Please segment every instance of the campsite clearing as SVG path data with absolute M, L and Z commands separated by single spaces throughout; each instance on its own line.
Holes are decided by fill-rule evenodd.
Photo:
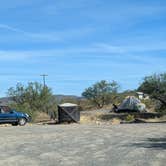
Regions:
M 166 124 L 138 124 L 116 125 L 84 125 L 72 124 L 70 125 L 47 125 L 43 126 L 39 125 L 35 125 L 22 127 L 0 127 L 1 135 L 0 141 L 1 141 L 0 165 L 11 166 L 22 165 L 27 166 L 31 165 L 36 166 L 56 166 L 54 165 L 63 166 L 133 166 L 144 166 L 142 165 L 151 166 L 165 166 L 166 160 Z

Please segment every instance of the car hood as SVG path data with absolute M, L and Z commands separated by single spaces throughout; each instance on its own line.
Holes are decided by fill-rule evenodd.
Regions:
M 22 116 L 29 117 L 29 115 L 25 113 L 15 111 L 14 109 L 13 112 L 14 113 L 18 115 L 18 116 Z

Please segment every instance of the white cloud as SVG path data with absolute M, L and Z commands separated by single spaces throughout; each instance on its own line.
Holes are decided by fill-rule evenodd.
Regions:
M 65 47 L 57 49 L 46 49 L 26 50 L 0 50 L 0 58 L 1 62 L 2 60 L 15 61 L 13 60 L 19 61 L 41 57 L 50 57 L 54 58 L 60 56 L 75 58 L 84 57 L 85 54 L 85 60 L 87 57 L 87 61 L 89 61 L 94 58 L 101 58 L 101 62 L 104 57 L 118 57 L 119 59 L 124 58 L 132 60 L 136 62 L 149 63 L 154 62 L 154 64 L 156 60 L 161 60 L 161 61 L 165 60 L 165 56 L 161 56 L 153 55 L 152 55 L 147 52 L 155 51 L 166 50 L 165 44 L 158 44 L 160 45 L 155 44 L 131 46 L 130 47 L 126 46 L 118 46 L 105 43 L 96 43 L 91 45 L 76 47 Z
M 24 33 L 26 34 L 26 32 L 16 28 L 9 26 L 5 24 L 0 24 L 0 29 L 4 29 L 15 32 Z
M 125 46 L 126 45 L 114 45 L 107 43 L 100 43 L 94 44 L 99 48 L 101 48 L 99 49 L 109 53 L 113 52 L 118 53 L 127 53 L 138 52 L 155 51 L 166 50 L 166 41 L 163 41 L 159 42 L 147 42 L 141 43 L 135 44 L 137 43 L 132 44 L 132 42 L 129 47 L 129 44 Z
M 14 33 L 9 36 L 5 36 L 7 42 L 11 43 L 12 42 L 19 41 L 24 42 L 22 41 L 28 40 L 32 42 L 34 41 L 43 42 L 63 42 L 72 39 L 81 38 L 79 37 L 84 37 L 89 34 L 93 32 L 94 30 L 94 28 L 88 27 L 83 27 L 75 29 L 70 29 L 59 31 L 60 30 L 55 31 L 43 32 L 28 32 L 18 28 L 15 28 L 15 27 L 3 24 L 0 24 L 0 29 L 4 29 L 12 32 Z M 1 40 L 2 38 L 1 42 L 4 42 L 4 38 L 2 36 Z

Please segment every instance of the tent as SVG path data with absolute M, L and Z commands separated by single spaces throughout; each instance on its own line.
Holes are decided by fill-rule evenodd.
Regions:
M 116 112 L 142 112 L 146 110 L 146 108 L 145 104 L 141 103 L 141 101 L 137 98 L 133 96 L 129 96 L 127 97 L 126 97 L 120 105 L 116 108 Z
M 68 122 L 68 123 L 71 122 L 76 122 L 76 123 L 80 121 L 80 111 L 79 107 L 80 108 L 77 104 L 69 103 L 63 103 L 65 104 L 58 105 L 58 121 L 59 123 Z

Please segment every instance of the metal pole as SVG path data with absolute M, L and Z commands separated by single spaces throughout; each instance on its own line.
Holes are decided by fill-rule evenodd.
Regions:
M 41 75 L 39 75 L 43 77 L 43 84 L 45 88 L 46 85 L 46 77 L 49 75 L 43 74 Z

